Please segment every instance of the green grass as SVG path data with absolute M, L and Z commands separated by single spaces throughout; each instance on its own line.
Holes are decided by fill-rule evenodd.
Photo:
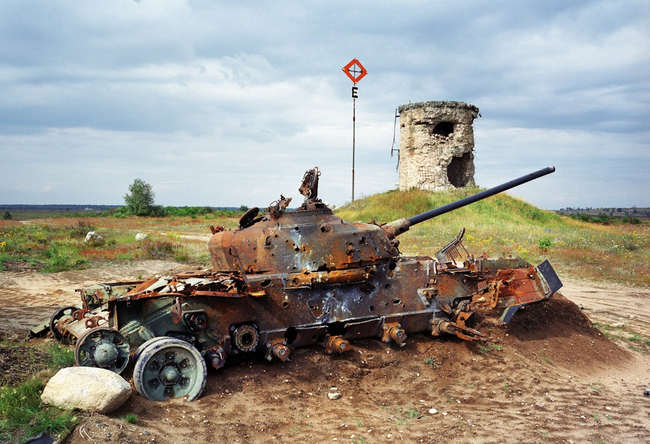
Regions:
M 401 407 L 398 404 L 395 408 L 396 413 L 393 419 L 396 425 L 403 425 L 407 426 L 413 418 L 417 418 L 422 416 L 418 411 L 412 408 L 405 410 Z
M 602 383 L 598 382 L 597 383 L 591 384 L 588 386 L 586 387 L 590 390 L 596 393 L 599 393 L 605 389 L 605 387 Z
M 631 328 L 624 325 L 622 326 L 614 327 L 608 324 L 598 322 L 594 322 L 594 326 L 602 332 L 604 336 L 613 341 L 618 342 L 622 342 L 635 351 L 646 352 L 650 351 L 650 338 L 644 336 L 640 333 Z
M 439 362 L 435 356 L 431 356 L 423 361 L 425 363 L 433 366 L 436 367 L 440 366 L 442 364 L 440 361 Z
M 120 417 L 119 419 L 130 424 L 138 424 L 139 420 L 138 415 L 134 413 L 130 413 L 128 414 Z
M 14 383 L 4 383 L 0 387 L 0 442 L 20 443 L 43 432 L 47 432 L 52 436 L 68 433 L 78 422 L 79 418 L 74 412 L 43 405 L 40 398 L 48 377 L 52 375 L 60 368 L 70 366 L 75 362 L 71 349 L 56 345 L 46 346 L 37 353 L 29 349 L 28 354 L 29 358 L 24 362 L 35 375 Z M 4 341 L 1 345 L 4 353 L 10 355 L 11 349 L 15 347 L 17 353 L 25 353 L 25 347 L 19 344 L 11 344 Z
M 215 219 L 195 220 L 190 217 L 174 221 L 158 218 L 129 218 L 117 221 L 113 218 L 93 218 L 89 220 L 73 219 L 49 219 L 45 224 L 25 225 L 12 225 L 0 227 L 0 270 L 29 267 L 45 272 L 56 272 L 87 268 L 106 261 L 121 261 L 137 259 L 162 259 L 206 264 L 209 259 L 205 240 L 183 238 L 187 234 L 195 236 L 199 233 L 209 236 L 209 225 L 237 226 L 236 218 Z M 89 245 L 84 242 L 87 231 L 96 231 L 103 237 L 105 242 L 99 245 Z M 136 241 L 134 235 L 139 232 L 149 233 L 149 239 L 143 242 Z
M 478 344 L 477 347 L 479 352 L 483 354 L 489 354 L 494 351 L 502 351 L 503 347 L 499 345 L 491 344 Z

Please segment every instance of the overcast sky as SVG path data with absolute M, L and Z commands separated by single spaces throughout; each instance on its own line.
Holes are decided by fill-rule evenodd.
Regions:
M 355 198 L 397 188 L 396 158 L 391 156 L 395 108 L 405 103 L 435 100 L 463 101 L 479 107 L 482 117 L 474 121 L 476 183 L 486 188 L 553 164 L 557 172 L 508 192 L 543 208 L 650 206 L 650 3 L 646 0 L 546 1 L 291 1 L 121 0 L 100 2 L 3 0 L 0 4 L 0 204 L 122 204 L 129 185 L 138 177 L 153 185 L 157 205 L 266 206 L 283 194 L 300 204 L 299 187 L 304 171 L 317 165 L 322 172 L 319 190 L 321 199 L 339 206 L 351 199 L 352 137 L 352 84 L 341 68 L 356 57 L 370 73 L 360 81 L 357 101 Z

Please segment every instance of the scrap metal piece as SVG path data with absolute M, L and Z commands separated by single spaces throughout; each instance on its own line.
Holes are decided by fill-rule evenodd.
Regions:
M 222 346 L 218 346 L 213 349 L 206 351 L 205 360 L 208 362 L 217 370 L 223 367 L 226 363 L 227 356 Z
M 435 254 L 436 258 L 440 264 L 451 267 L 457 267 L 458 263 L 462 264 L 464 262 L 461 258 L 461 249 L 464 253 L 466 258 L 471 257 L 461 242 L 465 232 L 465 228 L 463 227 L 455 239 L 437 252 Z
M 348 340 L 344 339 L 340 336 L 332 336 L 328 334 L 325 339 L 325 354 L 331 355 L 334 353 L 341 354 L 347 351 L 351 348 Z
M 285 340 L 280 342 L 274 342 L 276 343 L 268 342 L 266 344 L 266 348 L 267 350 L 265 358 L 269 361 L 272 361 L 274 357 L 278 359 L 284 363 L 289 357 L 290 353 L 290 349 L 287 345 Z
M 400 323 L 394 322 L 384 324 L 383 329 L 382 341 L 388 343 L 392 340 L 401 347 L 403 347 L 406 345 L 405 341 L 407 336 Z

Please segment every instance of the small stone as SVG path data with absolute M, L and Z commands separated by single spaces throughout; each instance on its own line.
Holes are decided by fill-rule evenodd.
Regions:
M 341 393 L 335 392 L 330 392 L 328 393 L 328 397 L 330 400 L 334 400 L 339 399 L 342 397 Z
M 428 412 L 433 415 L 438 413 L 438 410 L 434 408 L 431 408 Z

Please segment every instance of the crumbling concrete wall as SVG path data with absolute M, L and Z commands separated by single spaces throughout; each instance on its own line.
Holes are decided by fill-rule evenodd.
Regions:
M 463 102 L 449 101 L 430 101 L 403 105 L 398 108 L 400 120 L 399 187 L 400 191 L 415 188 L 432 191 L 441 191 L 453 188 L 475 186 L 474 175 L 474 139 L 472 123 L 479 113 L 478 107 Z

